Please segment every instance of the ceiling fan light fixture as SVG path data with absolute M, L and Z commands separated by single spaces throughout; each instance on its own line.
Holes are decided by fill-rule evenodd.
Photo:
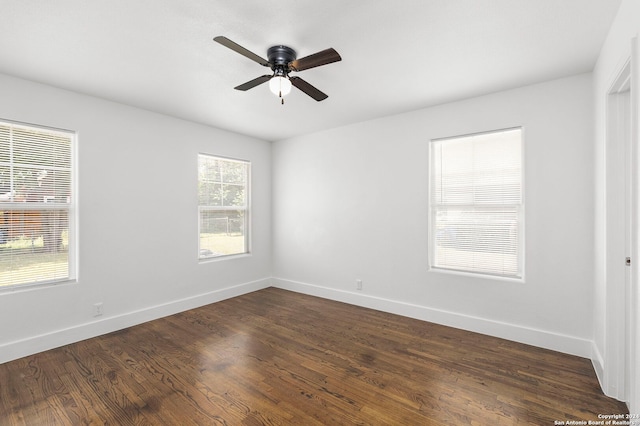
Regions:
M 272 46 L 267 51 L 268 60 L 252 52 L 229 39 L 223 36 L 217 36 L 213 40 L 224 46 L 265 67 L 269 67 L 273 71 L 273 75 L 265 74 L 233 88 L 237 90 L 246 91 L 269 81 L 270 91 L 280 98 L 283 105 L 285 97 L 291 90 L 292 85 L 316 101 L 321 101 L 329 97 L 327 95 L 301 78 L 296 76 L 289 78 L 289 72 L 297 72 L 341 61 L 341 56 L 332 47 L 298 59 L 295 50 L 283 45 Z
M 286 77 L 282 76 L 273 76 L 269 81 L 269 87 L 271 92 L 275 95 L 281 98 L 289 94 L 291 90 L 292 85 L 290 80 Z

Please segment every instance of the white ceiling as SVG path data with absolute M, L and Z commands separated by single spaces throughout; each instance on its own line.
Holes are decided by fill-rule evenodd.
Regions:
M 0 72 L 269 140 L 275 140 L 565 76 L 591 71 L 621 0 L 278 0 L 2 0 L 0 18 Z M 332 46 L 341 54 L 343 61 L 295 73 L 330 96 L 319 103 L 294 88 L 283 107 L 265 84 L 243 93 L 232 88 L 269 71 L 265 68 L 211 40 L 221 34 L 265 58 L 268 47 L 282 43 L 295 49 L 300 58 Z

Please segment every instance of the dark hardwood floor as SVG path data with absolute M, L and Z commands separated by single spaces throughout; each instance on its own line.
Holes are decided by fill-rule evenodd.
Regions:
M 627 413 L 625 404 L 603 396 L 589 360 L 530 346 L 300 294 L 270 288 L 0 365 L 0 425 L 103 425 L 330 425 L 353 424 L 392 425 L 554 425 L 554 421 L 579 420 L 598 420 L 598 414 Z

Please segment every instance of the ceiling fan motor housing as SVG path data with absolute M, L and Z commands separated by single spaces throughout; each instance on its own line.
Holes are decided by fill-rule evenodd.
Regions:
M 292 49 L 286 46 L 280 45 L 270 47 L 267 52 L 268 60 L 271 65 L 271 67 L 274 71 L 279 68 L 282 69 L 287 68 L 288 64 L 296 59 L 296 52 Z

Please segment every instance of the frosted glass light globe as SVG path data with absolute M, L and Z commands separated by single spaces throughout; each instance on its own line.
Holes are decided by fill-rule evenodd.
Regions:
M 276 96 L 283 97 L 290 93 L 292 85 L 289 79 L 285 77 L 279 76 L 274 76 L 269 81 L 269 87 L 272 93 L 274 93 Z

